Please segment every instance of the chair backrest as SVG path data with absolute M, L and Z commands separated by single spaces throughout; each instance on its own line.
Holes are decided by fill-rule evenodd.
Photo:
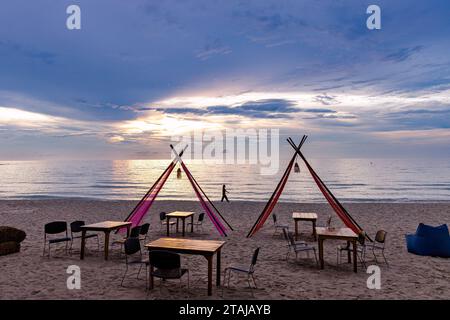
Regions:
M 70 224 L 70 229 L 72 233 L 78 233 L 82 231 L 81 227 L 85 225 L 85 221 L 75 221 L 71 223 Z
M 54 221 L 56 222 L 52 222 L 45 224 L 44 229 L 45 233 L 48 234 L 56 234 L 64 232 L 67 232 L 67 222 L 63 221 Z
M 201 222 L 204 220 L 205 213 L 203 212 L 201 213 L 200 213 L 198 217 L 198 221 Z
M 141 228 L 140 226 L 136 226 L 131 229 L 129 237 L 132 238 L 134 238 L 139 237 Z
M 131 255 L 141 251 L 140 242 L 138 238 L 132 238 L 130 237 L 125 240 L 124 246 L 124 250 L 126 255 Z
M 385 243 L 387 232 L 383 230 L 379 230 L 379 232 L 378 230 L 375 237 L 375 241 L 376 241 L 383 244 Z
M 272 214 L 272 216 L 274 224 L 277 224 L 277 218 L 276 214 Z
M 162 221 L 166 219 L 166 212 L 160 212 L 160 220 Z
M 146 235 L 148 233 L 150 225 L 149 223 L 144 223 L 146 224 L 142 224 L 140 227 L 140 231 L 139 234 L 142 235 Z
M 150 264 L 158 269 L 167 270 L 180 268 L 181 264 L 181 260 L 180 255 L 172 252 L 160 250 L 154 250 L 156 251 L 151 251 L 149 252 L 149 256 Z

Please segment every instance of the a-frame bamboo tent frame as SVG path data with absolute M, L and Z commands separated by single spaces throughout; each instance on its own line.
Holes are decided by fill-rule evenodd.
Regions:
M 181 167 L 185 173 L 203 209 L 221 236 L 227 236 L 227 230 L 224 223 L 228 226 L 229 229 L 233 231 L 233 229 L 230 224 L 226 221 L 222 215 L 203 190 L 191 173 L 181 158 L 187 147 L 187 146 L 178 154 L 172 145 L 170 146 L 175 156 L 173 160 L 131 212 L 124 221 L 131 222 L 133 227 L 139 225 L 143 218 L 149 211 L 154 201 L 170 175 L 177 164 L 180 163 Z
M 363 230 L 327 187 L 308 162 L 300 150 L 307 138 L 305 134 L 297 147 L 290 137 L 287 140 L 295 151 L 282 177 L 266 205 L 247 235 L 247 238 L 251 237 L 260 229 L 261 229 L 265 222 L 272 212 L 280 197 L 294 165 L 295 161 L 298 155 L 302 159 L 318 187 L 332 208 L 345 225 L 358 235 L 363 235 Z M 371 239 L 366 236 L 369 240 Z

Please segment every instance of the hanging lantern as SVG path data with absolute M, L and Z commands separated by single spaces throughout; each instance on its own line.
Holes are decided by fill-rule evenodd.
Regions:
M 296 162 L 294 166 L 294 172 L 299 173 L 300 173 L 300 168 L 297 162 Z

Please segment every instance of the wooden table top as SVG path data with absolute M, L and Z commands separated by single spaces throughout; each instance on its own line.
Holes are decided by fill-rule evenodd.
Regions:
M 95 223 L 93 224 L 85 225 L 81 227 L 82 229 L 99 231 L 100 230 L 112 230 L 127 226 L 132 224 L 131 222 L 117 221 L 104 221 L 102 222 Z
M 348 228 L 337 228 L 331 229 L 331 230 L 325 227 L 316 227 L 316 232 L 318 236 L 319 237 L 326 238 L 347 239 L 352 239 L 350 240 L 358 239 L 358 235 L 350 229 Z
M 180 252 L 186 252 L 209 253 L 213 253 L 220 249 L 225 243 L 225 241 L 205 240 L 179 239 L 181 238 L 160 238 L 145 245 L 146 248 L 151 249 L 170 250 L 174 250 Z
M 293 219 L 304 220 L 317 220 L 317 214 L 312 212 L 293 212 L 292 217 Z
M 165 216 L 174 217 L 188 217 L 193 215 L 195 213 L 193 212 L 179 211 L 175 211 L 170 213 L 169 213 Z

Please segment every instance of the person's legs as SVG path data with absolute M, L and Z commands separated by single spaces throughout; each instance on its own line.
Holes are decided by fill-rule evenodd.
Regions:
M 227 196 L 225 194 L 224 196 L 225 200 L 229 203 L 230 202 Z

